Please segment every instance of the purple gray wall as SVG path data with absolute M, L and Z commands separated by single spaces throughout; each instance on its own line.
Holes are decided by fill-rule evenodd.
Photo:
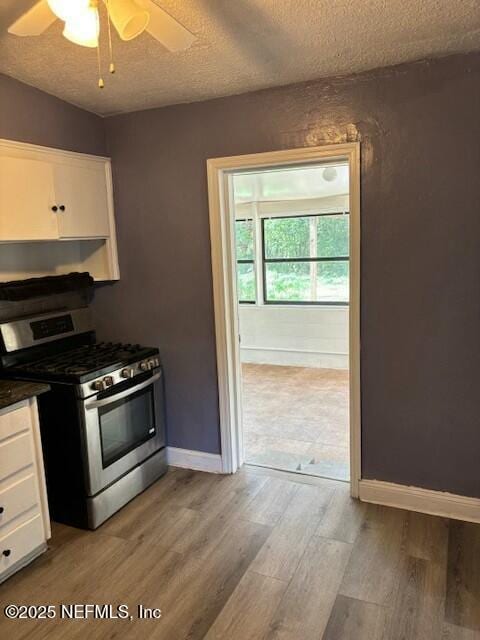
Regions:
M 467 55 L 402 66 L 339 79 L 326 80 L 226 98 L 111 117 L 106 120 L 107 141 L 113 160 L 122 280 L 97 292 L 96 311 L 103 335 L 160 345 L 166 369 L 170 445 L 218 453 L 219 435 L 206 172 L 206 158 L 314 145 L 336 140 L 350 123 L 356 123 L 362 138 L 362 260 L 361 293 L 363 476 L 480 497 L 478 462 L 480 447 L 478 373 L 480 350 L 480 177 L 480 55 Z
M 52 96 L 0 73 L 0 137 L 28 143 L 105 156 L 106 152 L 104 124 L 102 118 L 66 103 Z

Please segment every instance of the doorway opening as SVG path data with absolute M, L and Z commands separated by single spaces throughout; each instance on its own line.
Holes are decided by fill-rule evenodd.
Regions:
M 346 160 L 312 164 L 233 172 L 231 183 L 235 220 L 235 243 L 242 394 L 242 422 L 245 462 L 267 467 L 349 481 L 348 352 L 349 253 L 349 168 Z
M 234 472 L 243 462 L 350 482 L 352 495 L 357 495 L 360 476 L 360 360 L 359 337 L 359 276 L 360 266 L 359 143 L 348 144 L 208 160 L 210 210 L 223 472 Z

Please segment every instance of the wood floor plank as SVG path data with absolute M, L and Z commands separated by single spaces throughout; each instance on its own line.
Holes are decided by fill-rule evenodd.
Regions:
M 443 632 L 440 640 L 480 640 L 480 631 L 471 630 L 461 627 L 456 626 L 445 622 L 443 628 Z
M 365 516 L 367 505 L 356 499 L 351 498 L 349 485 L 340 485 L 336 489 L 323 517 L 317 529 L 316 534 L 321 536 L 351 543 L 355 541 Z
M 446 563 L 446 553 L 448 545 L 449 524 L 447 519 L 416 512 L 408 512 L 407 527 L 406 552 L 409 556 L 432 561 Z
M 294 495 L 298 489 L 298 485 L 292 482 L 270 477 L 266 481 L 257 494 L 242 513 L 242 517 L 260 524 L 275 525 L 279 520 L 286 510 Z
M 355 542 L 351 558 L 346 570 L 345 574 L 339 593 L 349 597 L 386 606 L 391 602 L 395 594 L 395 588 L 405 549 L 405 542 L 407 527 L 407 512 L 377 505 L 368 505 L 365 519 Z
M 218 475 L 219 480 L 208 494 L 201 499 L 190 505 L 193 509 L 200 510 L 203 514 L 208 514 L 214 510 L 218 511 L 220 503 L 228 503 L 233 497 L 237 503 L 238 510 L 243 509 L 257 494 L 269 478 L 247 473 L 242 469 L 236 473 L 231 475 Z
M 421 604 L 418 617 L 418 631 L 419 637 L 441 637 L 444 617 L 447 583 L 448 547 L 448 521 L 442 518 L 413 512 L 409 512 L 408 517 L 408 527 L 406 549 L 408 556 L 423 559 L 425 563 L 424 589 L 417 601 L 417 607 Z
M 173 549 L 179 538 L 183 535 L 185 531 L 195 529 L 201 521 L 201 514 L 191 509 L 166 503 L 163 507 L 155 508 L 148 518 L 139 518 L 134 521 L 129 518 L 126 522 L 113 524 L 106 529 L 117 537 L 139 543 L 145 540 L 164 549 Z
M 449 529 L 447 591 L 445 613 L 446 621 L 457 626 L 480 631 L 480 526 L 472 523 L 456 521 L 451 521 Z
M 214 480 L 213 484 L 207 492 L 199 493 L 187 504 L 190 508 L 204 512 L 208 512 L 213 503 L 225 496 L 233 493 L 231 492 L 243 492 L 250 486 L 254 487 L 261 486 L 262 482 L 261 479 L 253 480 L 249 476 L 242 468 L 234 474 L 210 474 L 210 476 L 214 475 Z
M 163 637 L 169 640 L 199 640 L 203 638 L 223 608 L 269 535 L 269 527 L 244 520 L 231 523 L 230 527 L 212 543 L 209 552 L 200 557 L 193 553 L 188 554 L 169 583 L 160 587 L 159 599 L 162 603 L 162 609 L 165 613 L 161 628 Z
M 301 485 L 292 498 L 285 512 L 273 530 L 267 542 L 258 555 L 252 565 L 253 570 L 265 575 L 287 581 L 292 577 L 311 538 L 318 526 L 320 520 L 333 494 L 333 490 L 326 490 L 320 487 Z
M 198 556 L 208 551 L 210 544 L 220 537 L 225 530 L 237 519 L 241 517 L 243 511 L 259 492 L 266 481 L 266 478 L 245 476 L 239 482 L 222 485 L 221 489 L 212 493 L 211 498 L 206 502 L 200 515 L 200 519 L 192 526 L 179 531 L 171 549 L 181 553 L 189 553 Z
M 295 640 L 311 638 L 321 638 L 326 627 L 337 596 L 337 592 L 351 551 L 351 545 L 341 542 L 313 536 L 289 585 L 274 616 L 268 632 L 265 636 L 265 640 Z
M 395 598 L 389 616 L 389 628 L 384 640 L 395 640 L 400 638 L 404 640 L 416 640 L 421 638 L 420 630 L 423 625 L 421 619 L 424 609 L 424 605 L 427 561 L 417 558 L 405 557 L 403 563 L 403 569 L 398 579 Z M 432 639 L 440 635 L 430 628 L 429 635 Z
M 206 640 L 258 640 L 264 637 L 280 601 L 287 587 L 287 583 L 251 571 L 247 571 L 205 637 Z
M 152 485 L 151 489 L 156 492 L 155 501 L 158 505 L 167 501 L 174 504 L 192 509 L 195 502 L 210 494 L 223 477 L 215 474 L 175 468 L 172 474 L 172 484 L 167 487 L 162 487 L 162 483 L 158 482 Z M 121 510 L 118 515 L 122 513 Z
M 343 596 L 339 595 L 336 599 L 326 628 L 321 640 L 383 640 L 387 622 L 387 613 L 385 608 L 375 604 L 364 602 Z
M 447 543 L 445 523 L 441 518 L 410 512 L 407 516 L 407 524 L 405 544 L 405 553 L 401 553 L 400 562 L 397 569 L 388 617 L 389 623 L 383 640 L 416 640 L 422 638 L 440 638 L 442 634 L 446 591 L 447 559 Z M 414 552 L 416 557 L 407 554 Z

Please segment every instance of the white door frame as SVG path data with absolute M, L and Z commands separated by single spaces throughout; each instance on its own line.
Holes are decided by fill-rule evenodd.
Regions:
M 347 160 L 349 164 L 350 187 L 350 282 L 349 325 L 350 401 L 350 480 L 352 496 L 358 497 L 361 474 L 360 345 L 360 146 L 358 142 L 210 159 L 207 161 L 210 227 L 217 361 L 219 397 L 222 473 L 234 473 L 243 463 L 243 437 L 241 408 L 241 381 L 235 251 L 234 238 L 234 214 L 232 190 L 228 188 L 228 181 L 234 171 L 321 162 L 327 160 Z

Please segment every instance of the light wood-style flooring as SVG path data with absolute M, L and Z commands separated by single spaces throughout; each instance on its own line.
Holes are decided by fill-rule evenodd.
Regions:
M 79 639 L 244 640 L 472 640 L 480 639 L 480 526 L 390 508 L 364 504 L 351 500 L 345 483 L 250 467 L 231 477 L 174 469 L 93 533 L 55 524 L 49 551 L 0 587 L 0 638 L 7 640 Z M 135 618 L 137 605 L 162 608 L 161 620 L 77 620 L 7 621 L 2 610 L 7 603 L 49 604 L 67 603 L 128 604 Z

